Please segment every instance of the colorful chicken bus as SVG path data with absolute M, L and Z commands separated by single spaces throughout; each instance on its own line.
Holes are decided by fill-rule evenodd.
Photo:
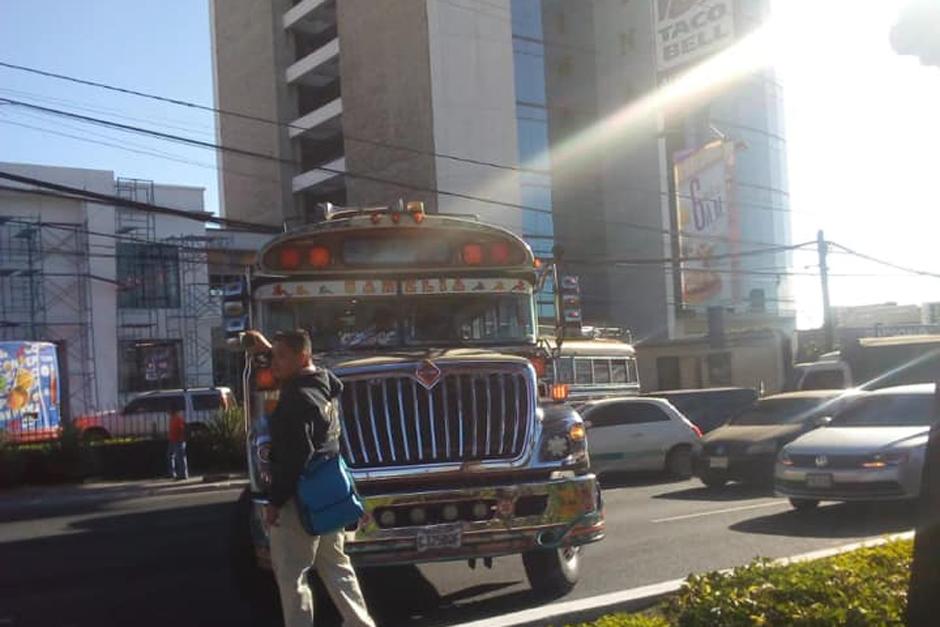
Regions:
M 376 566 L 454 560 L 491 564 L 493 557 L 520 554 L 533 589 L 549 595 L 570 591 L 579 577 L 581 546 L 602 539 L 605 530 L 598 482 L 590 472 L 584 427 L 579 416 L 564 400 L 564 385 L 554 392 L 555 401 L 540 398 L 539 377 L 551 355 L 538 344 L 535 299 L 540 272 L 530 248 L 512 232 L 465 217 L 425 214 L 421 203 L 399 204 L 388 209 L 330 210 L 322 222 L 278 236 L 260 251 L 258 267 L 246 279 L 252 325 L 268 336 L 282 329 L 304 328 L 312 337 L 316 361 L 332 369 L 343 381 L 341 447 L 367 508 L 356 529 L 349 529 L 346 550 L 358 566 Z M 276 384 L 261 355 L 250 359 L 246 374 L 252 533 L 256 558 L 263 565 L 267 559 L 267 541 L 259 516 L 265 497 L 268 451 L 266 419 L 277 400 Z

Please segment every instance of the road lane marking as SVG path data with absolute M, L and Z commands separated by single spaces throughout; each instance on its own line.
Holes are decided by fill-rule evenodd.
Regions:
M 593 618 L 603 611 L 611 611 L 622 610 L 624 605 L 635 604 L 629 611 L 635 611 L 651 605 L 664 596 L 679 590 L 686 579 L 680 578 L 620 591 L 602 594 L 570 601 L 557 602 L 539 607 L 485 618 L 480 620 L 454 625 L 451 627 L 512 627 L 538 624 L 543 625 L 550 621 L 573 622 L 581 622 L 585 618 Z M 913 530 L 884 536 L 873 536 L 851 543 L 777 559 L 772 562 L 781 565 L 830 557 L 865 547 L 873 547 L 900 539 L 911 539 L 914 535 Z M 717 571 L 723 573 L 733 572 L 733 567 Z M 578 615 L 589 611 L 590 616 L 584 617 Z
M 650 520 L 653 523 L 658 523 L 675 521 L 720 514 L 742 511 L 786 504 L 785 500 L 771 502 L 740 506 L 681 515 Z

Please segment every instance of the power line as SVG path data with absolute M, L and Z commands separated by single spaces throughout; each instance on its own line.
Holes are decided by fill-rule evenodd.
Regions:
M 248 150 L 213 143 L 101 119 L 6 98 L 0 98 L 0 101 L 51 114 L 80 120 L 90 123 L 129 132 L 152 136 L 160 139 L 267 160 L 296 167 L 294 161 Z M 490 205 L 503 208 L 510 208 L 544 214 L 554 215 L 554 210 L 507 201 L 500 201 L 469 194 L 421 186 L 370 175 L 336 169 L 321 165 L 310 168 L 339 176 L 346 176 L 406 189 L 437 194 Z M 774 245 L 774 243 L 676 231 L 625 221 L 606 220 L 601 217 L 582 217 L 582 219 L 611 224 L 615 224 L 635 229 L 671 236 L 677 233 L 685 238 L 764 245 Z
M 811 245 L 815 245 L 816 241 L 811 241 L 793 245 L 777 246 L 759 249 L 720 254 L 706 257 L 702 256 L 691 256 L 674 258 L 666 258 L 620 259 L 616 258 L 600 259 L 593 258 L 589 259 L 565 259 L 573 263 L 586 264 L 595 263 L 621 265 L 640 265 L 689 262 L 694 261 L 714 261 L 790 251 L 802 248 Z
M 84 137 L 47 128 L 13 121 L 0 119 L 0 124 L 6 124 L 84 142 L 111 147 L 133 153 L 157 157 L 176 162 L 253 179 L 270 183 L 279 183 L 275 179 L 255 174 L 248 173 L 217 165 L 196 161 L 158 150 L 144 147 L 135 148 L 131 146 L 141 146 L 137 144 L 121 144 Z M 86 129 L 82 129 L 77 132 L 87 133 L 97 137 L 111 138 L 103 133 L 94 133 Z
M 227 110 L 197 103 L 158 95 L 153 93 L 134 90 L 105 83 L 47 71 L 36 68 L 0 61 L 0 66 L 12 69 L 116 92 L 154 100 L 185 107 L 272 125 L 292 130 L 307 131 L 307 127 L 264 117 Z M 551 170 L 499 163 L 414 148 L 356 136 L 343 132 L 343 138 L 352 141 L 415 154 L 432 156 L 469 164 L 531 174 L 549 175 Z M 738 201 L 737 205 L 774 212 L 789 213 L 796 213 L 794 209 L 747 201 Z M 623 188 L 642 193 L 687 199 L 692 199 L 691 195 L 671 194 L 665 191 L 630 186 Z M 737 185 L 781 193 L 786 193 L 766 186 L 738 181 Z M 294 165 L 294 161 L 282 160 Z
M 887 261 L 882 259 L 858 252 L 835 242 L 829 242 L 830 245 L 838 248 L 846 253 L 868 261 L 908 273 L 936 278 L 940 278 L 940 273 L 933 272 L 912 268 Z
M 94 192 L 33 178 L 0 171 L 0 178 L 61 192 L 69 198 L 83 200 L 94 200 L 100 204 L 124 206 L 148 212 L 173 216 L 201 222 L 209 222 L 224 225 L 228 225 L 237 228 L 276 233 L 281 230 L 271 226 L 239 220 L 220 218 L 205 212 L 195 212 L 148 203 L 140 202 L 116 196 Z M 16 192 L 29 193 L 36 190 L 25 190 L 13 187 Z

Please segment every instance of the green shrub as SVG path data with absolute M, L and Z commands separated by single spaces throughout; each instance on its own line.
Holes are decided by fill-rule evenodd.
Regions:
M 603 617 L 593 622 L 583 624 L 578 627 L 667 627 L 671 624 L 662 616 L 657 614 L 629 614 L 621 613 Z
M 245 462 L 246 438 L 243 408 L 233 407 L 216 413 L 206 424 L 206 428 L 193 437 L 198 451 L 200 443 L 205 447 L 208 454 L 207 465 L 222 468 L 239 468 L 244 466 Z
M 649 612 L 642 614 L 613 614 L 579 627 L 661 627 L 672 625 L 683 627 L 742 626 L 802 626 L 825 627 L 832 625 L 861 626 L 903 625 L 913 545 L 912 540 L 900 540 L 819 560 L 780 565 L 766 559 L 758 559 L 729 573 L 714 572 L 701 575 L 690 575 L 678 593 Z
M 902 625 L 912 550 L 912 541 L 896 541 L 877 547 L 862 549 L 830 558 L 781 566 L 762 558 L 726 574 L 714 573 L 690 576 L 680 591 L 666 606 L 665 611 L 672 623 L 684 627 L 720 625 L 732 626 L 769 625 L 819 626 L 826 625 Z

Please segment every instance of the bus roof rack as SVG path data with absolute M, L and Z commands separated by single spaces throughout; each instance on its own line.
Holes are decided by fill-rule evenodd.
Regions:
M 315 222 L 327 221 L 360 215 L 366 215 L 378 213 L 424 213 L 424 203 L 420 201 L 406 201 L 400 198 L 389 206 L 363 207 L 347 207 L 336 205 L 330 202 L 318 203 L 317 208 L 319 215 L 315 216 Z M 445 213 L 441 212 L 434 214 L 439 216 L 454 217 L 469 219 L 479 222 L 479 216 L 471 213 Z

